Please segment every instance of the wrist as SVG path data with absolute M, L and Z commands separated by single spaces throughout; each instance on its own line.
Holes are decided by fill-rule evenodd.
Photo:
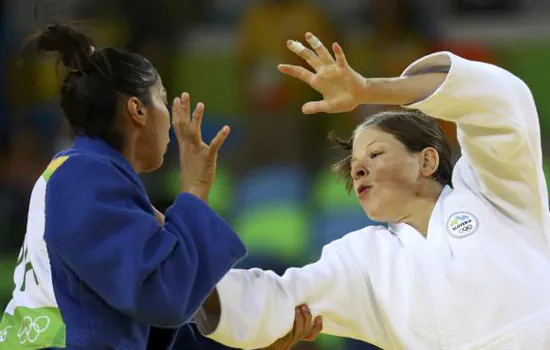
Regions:
M 186 191 L 185 191 L 199 198 L 206 203 L 208 203 L 209 194 L 209 190 L 208 190 L 201 188 L 193 187 Z
M 410 90 L 407 83 L 407 77 L 395 77 L 391 78 L 374 78 L 368 79 L 367 86 L 365 89 L 365 93 L 364 98 L 366 102 L 361 102 L 364 104 L 391 105 L 404 105 L 412 102 L 412 99 L 410 95 Z
M 362 92 L 360 104 L 394 104 L 392 100 L 392 91 L 395 78 L 372 78 L 366 79 L 365 77 L 364 87 L 362 90 Z
M 221 303 L 220 301 L 218 292 L 216 288 L 213 289 L 213 290 L 204 302 L 202 306 L 205 311 L 210 314 L 219 317 L 221 314 Z
M 211 186 L 206 183 L 185 181 L 182 177 L 180 184 L 180 191 L 183 193 L 188 193 L 194 195 L 202 200 L 206 203 L 208 203 L 208 199 Z
M 373 103 L 371 101 L 372 99 L 371 92 L 373 89 L 373 80 L 375 79 L 368 79 L 364 77 L 362 77 L 362 89 L 360 90 L 360 94 L 358 97 L 357 102 L 356 100 L 357 105 Z
M 418 101 L 432 94 L 445 80 L 447 74 L 441 73 L 432 73 L 428 74 L 416 75 L 391 78 L 376 78 L 368 79 L 362 98 L 364 104 L 404 105 L 407 105 Z

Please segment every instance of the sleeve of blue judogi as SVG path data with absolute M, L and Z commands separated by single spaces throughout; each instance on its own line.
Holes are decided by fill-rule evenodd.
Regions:
M 195 323 L 188 323 L 180 328 L 175 344 L 174 349 L 203 350 L 230 350 L 235 348 L 228 347 L 205 337 L 199 332 Z
M 108 160 L 85 155 L 73 155 L 51 177 L 47 184 L 45 240 L 52 252 L 86 284 L 111 306 L 147 324 L 166 326 L 180 325 L 190 319 L 218 282 L 236 262 L 244 256 L 245 248 L 234 231 L 201 200 L 189 194 L 180 194 L 166 213 L 164 226 L 158 225 L 148 198 L 136 181 L 137 177 L 128 176 Z

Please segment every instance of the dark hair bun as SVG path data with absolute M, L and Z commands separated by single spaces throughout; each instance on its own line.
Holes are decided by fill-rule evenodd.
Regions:
M 124 131 L 118 123 L 119 114 L 118 107 L 121 95 L 136 97 L 146 105 L 151 105 L 151 95 L 150 88 L 155 85 L 159 78 L 158 73 L 150 61 L 140 55 L 115 48 L 108 48 L 96 49 L 90 37 L 75 29 L 75 25 L 85 24 L 74 22 L 70 25 L 54 24 L 39 32 L 28 39 L 25 44 L 36 40 L 38 51 L 56 54 L 59 58 L 58 63 L 62 63 L 68 70 L 64 77 L 60 87 L 60 105 L 70 125 L 73 135 L 86 135 L 92 138 L 100 138 L 117 150 L 122 150 L 124 139 Z
M 57 52 L 64 66 L 70 70 L 83 73 L 88 73 L 92 67 L 92 55 L 95 49 L 93 42 L 90 38 L 67 25 L 54 24 L 49 26 L 38 35 L 37 42 L 39 51 L 52 52 Z

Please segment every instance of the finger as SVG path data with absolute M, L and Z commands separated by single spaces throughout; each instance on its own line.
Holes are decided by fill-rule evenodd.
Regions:
M 312 326 L 312 316 L 310 311 L 307 305 L 302 305 L 301 308 L 302 313 L 304 316 L 304 322 L 305 326 L 304 330 L 304 334 L 301 335 L 303 336 L 307 335 L 310 333 Z
M 204 104 L 200 103 L 198 103 L 193 113 L 193 119 L 192 121 L 193 131 L 195 135 L 195 141 L 199 143 L 203 142 L 202 141 L 201 125 L 204 113 Z
M 184 92 L 181 96 L 181 101 L 182 115 L 181 117 L 183 125 L 188 125 L 190 121 L 190 97 L 188 93 Z
M 182 108 L 180 98 L 176 97 L 173 101 L 172 108 L 172 124 L 177 135 L 179 135 L 179 132 L 181 124 L 181 114 Z
M 330 107 L 327 101 L 321 100 L 323 101 L 306 102 L 302 107 L 302 112 L 305 114 L 312 114 L 324 112 L 328 112 Z
M 282 73 L 301 80 L 310 85 L 312 85 L 313 80 L 315 76 L 313 73 L 303 67 L 294 65 L 278 64 L 278 70 Z
M 323 317 L 320 316 L 316 317 L 312 328 L 310 333 L 306 337 L 302 338 L 302 340 L 307 341 L 314 341 L 316 338 L 321 332 L 323 327 L 322 318 Z
M 317 72 L 323 65 L 323 63 L 317 55 L 316 53 L 306 47 L 298 41 L 288 40 L 287 43 L 288 48 L 303 59 Z
M 210 151 L 211 155 L 215 155 L 219 150 L 227 138 L 230 132 L 230 127 L 226 125 L 220 130 L 211 142 L 210 145 Z
M 309 32 L 305 34 L 305 37 L 308 42 L 323 63 L 328 64 L 334 63 L 334 59 L 331 54 L 328 50 L 318 38 L 311 33 Z
M 291 340 L 291 344 L 294 344 L 299 341 L 303 334 L 305 325 L 304 318 L 305 318 L 302 312 L 300 307 L 296 307 L 295 310 L 295 318 L 294 323 Z
M 333 48 L 334 54 L 335 52 L 336 61 L 338 65 L 339 66 L 343 68 L 347 66 L 348 64 L 344 53 L 342 48 L 341 47 L 338 43 L 334 43 L 332 46 Z

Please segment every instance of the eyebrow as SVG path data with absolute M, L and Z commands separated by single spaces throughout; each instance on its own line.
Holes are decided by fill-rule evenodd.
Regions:
M 384 141 L 379 141 L 375 140 L 377 141 L 372 141 L 368 144 L 365 147 L 365 149 L 369 147 L 373 144 L 376 143 L 382 142 Z M 353 161 L 358 161 L 358 159 L 356 157 L 352 156 L 351 159 L 351 163 L 355 162 Z

